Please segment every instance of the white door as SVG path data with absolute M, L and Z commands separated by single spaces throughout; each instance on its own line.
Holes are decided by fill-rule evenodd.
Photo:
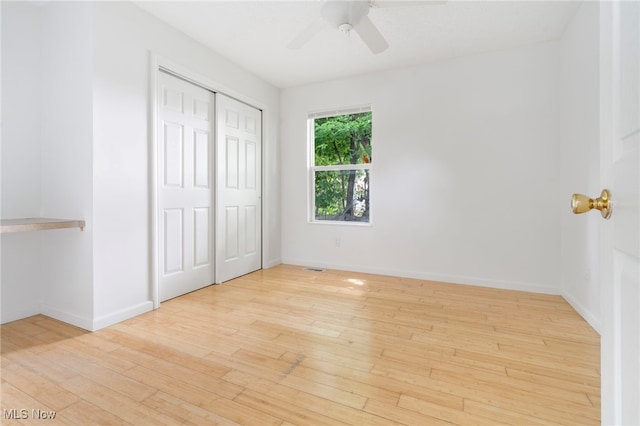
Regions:
M 601 324 L 602 424 L 640 425 L 640 173 L 640 2 L 607 2 L 601 2 L 601 52 L 601 170 L 603 187 L 610 188 L 613 207 L 611 219 L 602 223 L 602 297 Z
M 214 105 L 214 94 L 206 90 L 163 72 L 158 72 L 158 120 L 157 139 L 158 237 L 159 297 L 163 301 L 198 289 L 214 283 L 213 235 L 212 190 L 212 152 Z
M 221 283 L 261 268 L 262 225 L 261 212 L 261 111 L 223 95 L 217 93 L 216 98 L 217 124 L 217 176 L 216 245 L 216 282 Z

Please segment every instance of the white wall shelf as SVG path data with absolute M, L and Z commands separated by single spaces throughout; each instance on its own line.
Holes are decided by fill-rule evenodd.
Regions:
M 39 217 L 36 218 L 0 219 L 0 233 L 35 231 L 56 229 L 73 228 L 79 228 L 83 230 L 85 226 L 85 220 L 56 219 L 52 218 L 43 218 Z

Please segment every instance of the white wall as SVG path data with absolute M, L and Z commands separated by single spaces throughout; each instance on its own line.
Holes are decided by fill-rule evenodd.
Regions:
M 568 26 L 562 41 L 562 68 L 563 122 L 560 161 L 560 184 L 563 200 L 561 213 L 562 239 L 561 251 L 562 261 L 561 276 L 562 294 L 587 321 L 598 331 L 600 312 L 599 261 L 598 250 L 599 246 L 598 227 L 602 219 L 599 214 L 593 213 L 577 216 L 572 214 L 569 207 L 569 198 L 576 192 L 598 197 L 601 190 L 599 186 L 599 28 L 598 2 L 583 2 L 579 10 Z
M 41 60 L 40 45 L 40 21 L 39 8 L 28 2 L 3 2 L 0 6 L 2 10 L 1 32 L 2 46 L 2 115 L 1 207 L 0 217 L 5 218 L 30 217 L 40 216 L 40 186 L 41 181 L 40 162 L 40 128 L 37 124 L 41 121 L 39 66 Z M 1 319 L 3 323 L 40 312 L 41 252 L 40 233 L 27 233 L 22 235 L 3 234 L 0 238 L 2 248 L 1 275 Z
M 278 90 L 180 33 L 130 3 L 104 2 L 95 4 L 94 97 L 94 278 L 95 327 L 99 328 L 149 308 L 151 299 L 149 167 L 151 110 L 149 104 L 151 53 L 156 54 L 220 85 L 221 89 L 256 104 L 265 110 L 265 127 L 264 147 L 265 165 L 264 194 L 265 267 L 279 263 L 280 218 L 279 209 L 279 177 L 277 165 L 279 106 Z
M 10 2 L 3 4 L 2 38 L 3 42 L 3 109 L 2 218 L 35 217 L 40 216 L 85 219 L 89 225 L 84 233 L 77 230 L 63 230 L 2 235 L 2 323 L 38 313 L 43 313 L 85 327 L 90 327 L 92 317 L 91 174 L 91 39 L 85 35 L 92 31 L 90 4 L 59 3 L 54 7 L 42 7 L 29 3 Z
M 92 218 L 92 66 L 93 44 L 90 34 L 93 30 L 93 5 L 88 2 L 61 2 L 47 4 L 42 7 L 42 60 L 40 68 L 42 120 L 39 124 L 41 131 L 41 210 L 44 217 L 83 219 L 87 224 L 84 230 L 70 229 L 42 232 L 42 272 L 44 280 L 41 287 L 42 302 L 41 313 L 86 328 L 91 328 L 93 316 L 93 234 L 94 226 Z
M 434 64 L 283 90 L 281 101 L 282 131 L 282 255 L 284 263 L 319 266 L 455 282 L 559 293 L 560 257 L 560 226 L 558 218 L 559 140 L 559 43 L 553 42 L 520 49 L 477 55 Z M 306 117 L 308 112 L 352 106 L 371 103 L 373 110 L 373 166 L 371 186 L 372 226 L 362 227 L 307 223 L 307 163 Z M 335 238 L 341 239 L 340 247 L 336 247 Z
M 38 7 L 26 2 L 8 2 L 2 4 L 2 119 L 2 192 L 2 217 L 21 217 L 40 214 L 40 184 L 41 180 L 39 151 L 41 130 L 38 124 L 41 119 L 41 110 L 39 102 L 41 87 L 39 76 L 41 56 L 40 39 L 40 29 L 41 21 Z

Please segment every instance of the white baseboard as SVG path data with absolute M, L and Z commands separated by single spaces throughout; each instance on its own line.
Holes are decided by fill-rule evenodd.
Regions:
M 282 263 L 281 259 L 277 258 L 279 259 L 270 260 L 266 262 L 267 263 L 263 265 L 263 269 L 267 269 L 272 268 L 281 264 Z
M 37 315 L 41 313 L 39 304 L 31 306 L 21 306 L 17 308 L 11 307 L 8 310 L 6 307 L 2 309 L 1 322 L 3 324 Z
M 40 314 L 44 315 L 81 328 L 88 331 L 95 331 L 147 312 L 153 310 L 153 304 L 150 300 L 137 305 L 94 319 L 83 317 L 46 305 L 42 305 L 38 309 L 26 311 L 2 312 L 2 324 Z
M 598 319 L 587 309 L 570 295 L 570 294 L 563 290 L 561 294 L 562 296 L 582 317 L 598 334 L 601 334 L 600 329 L 600 323 Z
M 92 331 L 96 331 L 136 316 L 153 310 L 153 301 L 146 301 L 139 304 L 114 312 L 102 316 L 94 319 L 92 325 Z
M 43 304 L 41 307 L 40 313 L 44 315 L 58 320 L 78 327 L 88 331 L 93 331 L 92 326 L 92 320 L 89 318 L 77 316 L 77 315 Z
M 309 260 L 287 258 L 283 258 L 282 263 L 291 265 L 306 266 L 374 274 L 400 277 L 459 284 L 529 292 L 554 295 L 560 295 L 560 289 L 546 284 L 527 283 L 483 278 L 449 274 L 430 273 L 364 266 L 316 262 Z

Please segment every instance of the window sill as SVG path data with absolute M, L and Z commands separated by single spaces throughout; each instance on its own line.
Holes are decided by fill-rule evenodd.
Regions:
M 312 220 L 308 220 L 308 224 L 319 225 L 328 225 L 343 226 L 366 227 L 371 227 L 373 226 L 371 222 L 343 221 L 330 221 L 328 220 L 324 221 Z

